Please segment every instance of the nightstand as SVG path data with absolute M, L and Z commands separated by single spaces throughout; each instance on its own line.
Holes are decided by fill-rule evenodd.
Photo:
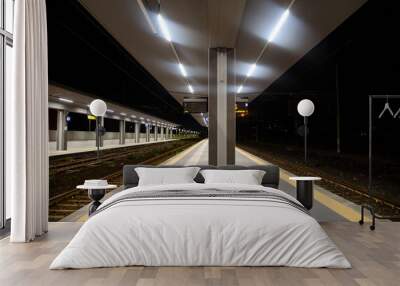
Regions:
M 97 209 L 101 204 L 100 200 L 105 196 L 106 190 L 110 189 L 114 189 L 118 186 L 114 185 L 94 186 L 84 185 L 80 185 L 75 188 L 80 189 L 85 189 L 88 191 L 88 195 L 92 202 L 89 207 L 89 216 L 97 210 Z
M 299 202 L 303 204 L 303 206 L 309 210 L 313 207 L 313 181 L 317 181 L 322 179 L 319 177 L 308 177 L 302 176 L 304 177 L 291 177 L 288 179 L 296 181 L 296 197 Z

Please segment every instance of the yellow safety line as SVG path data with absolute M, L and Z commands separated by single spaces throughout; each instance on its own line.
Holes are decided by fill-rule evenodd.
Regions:
M 336 213 L 350 221 L 355 222 L 359 221 L 361 215 L 357 211 L 350 207 L 345 205 L 331 197 L 318 190 L 314 190 L 314 199 L 331 210 Z M 268 162 L 240 148 L 236 147 L 236 150 L 242 155 L 253 161 L 258 164 L 268 164 Z M 295 181 L 289 180 L 289 175 L 285 172 L 281 172 L 281 178 L 292 186 L 296 186 Z M 369 223 L 372 219 L 368 216 L 366 216 L 365 221 Z
M 86 222 L 88 218 L 88 215 L 86 214 L 84 215 L 83 215 L 76 221 L 79 222 Z

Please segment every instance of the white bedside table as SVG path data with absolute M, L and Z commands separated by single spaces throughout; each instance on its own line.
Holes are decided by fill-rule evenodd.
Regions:
M 106 192 L 106 190 L 110 189 L 114 189 L 117 188 L 117 185 L 112 185 L 108 184 L 110 185 L 101 186 L 97 186 L 79 185 L 75 188 L 80 189 L 85 189 L 88 191 L 88 195 L 92 202 L 89 207 L 89 216 L 99 207 L 101 203 L 100 201 L 104 196 Z
M 313 181 L 317 181 L 322 179 L 319 177 L 312 177 L 300 176 L 298 177 L 291 177 L 288 179 L 296 181 L 296 196 L 297 200 L 303 204 L 306 209 L 310 210 L 313 206 Z

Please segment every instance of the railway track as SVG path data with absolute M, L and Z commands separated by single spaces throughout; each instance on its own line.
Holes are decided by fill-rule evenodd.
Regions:
M 49 175 L 56 175 L 61 173 L 75 170 L 90 165 L 95 165 L 102 164 L 108 161 L 112 161 L 119 158 L 123 158 L 129 155 L 140 152 L 146 149 L 145 144 L 140 146 L 136 146 L 116 149 L 102 150 L 102 154 L 100 159 L 93 157 L 90 153 L 86 153 L 80 154 L 78 158 L 73 157 L 66 160 L 61 159 L 60 162 L 55 162 L 50 166 L 49 171 Z M 153 146 L 161 145 L 169 142 L 165 142 L 155 143 Z M 86 158 L 82 158 L 82 156 L 87 156 Z M 114 151 L 118 149 L 118 152 Z
M 78 210 L 91 202 L 87 195 L 87 193 L 81 190 L 73 189 L 64 192 L 60 194 L 53 196 L 49 201 L 49 221 L 58 221 Z M 136 164 L 149 165 L 155 165 L 160 163 L 164 161 L 187 148 L 195 143 L 190 143 L 185 145 L 178 147 L 159 155 L 143 161 Z M 101 178 L 107 180 L 111 184 L 122 185 L 122 169 L 119 170 Z M 91 160 L 82 160 L 86 162 L 86 165 L 82 162 L 78 165 L 84 164 L 83 166 L 87 167 L 87 162 L 93 161 Z M 102 164 L 103 163 L 110 159 L 102 160 Z M 75 164 L 73 168 L 77 168 Z
M 49 221 L 58 221 L 78 210 L 91 202 L 91 201 L 87 195 L 87 192 L 80 190 L 74 189 L 58 195 L 50 199 L 49 208 Z M 122 174 L 120 170 L 102 178 L 106 180 L 111 184 L 121 185 Z

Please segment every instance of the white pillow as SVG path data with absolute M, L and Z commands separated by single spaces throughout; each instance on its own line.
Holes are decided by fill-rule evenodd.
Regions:
M 160 185 L 171 184 L 176 184 L 195 183 L 194 179 L 201 168 L 197 167 L 193 167 L 171 168 L 160 168 L 138 167 L 134 169 L 138 175 L 139 179 L 138 186 Z
M 266 172 L 261 170 L 214 170 L 211 169 L 207 170 L 203 170 L 200 172 L 204 178 L 206 184 L 215 183 L 229 183 L 240 184 L 257 185 L 261 185 L 263 177 Z

